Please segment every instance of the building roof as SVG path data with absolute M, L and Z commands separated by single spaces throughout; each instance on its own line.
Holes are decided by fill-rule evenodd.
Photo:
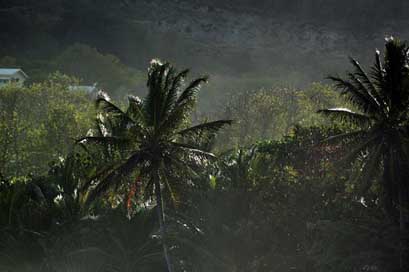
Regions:
M 29 78 L 28 77 L 24 72 L 22 69 L 16 68 L 0 68 L 0 76 L 11 76 L 16 74 L 17 73 L 21 73 L 25 78 Z

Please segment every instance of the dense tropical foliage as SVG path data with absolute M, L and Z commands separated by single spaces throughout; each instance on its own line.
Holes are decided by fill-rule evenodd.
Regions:
M 331 272 L 352 271 L 407 271 L 407 264 L 409 199 L 407 186 L 408 146 L 409 64 L 407 44 L 397 39 L 387 39 L 383 53 L 376 52 L 374 66 L 367 73 L 357 61 L 351 60 L 354 69 L 346 78 L 331 76 L 334 85 L 315 83 L 305 89 L 275 87 L 268 89 L 231 93 L 214 112 L 200 112 L 196 106 L 200 89 L 208 81 L 206 76 L 187 81 L 189 70 L 178 71 L 172 64 L 153 60 L 148 68 L 146 90 L 129 91 L 128 101 L 110 98 L 107 92 L 87 93 L 75 90 L 80 81 L 60 73 L 55 73 L 36 83 L 28 83 L 24 86 L 9 84 L 0 88 L 0 271 L 14 272 L 105 271 L 213 271 L 217 272 L 278 271 Z M 84 51 L 92 53 L 101 65 L 114 62 L 112 70 L 119 71 L 115 78 L 128 77 L 132 71 L 126 69 L 111 56 L 102 56 L 94 50 L 78 45 L 60 56 L 60 61 L 69 65 L 70 55 Z M 138 73 L 121 87 L 136 86 L 142 76 Z

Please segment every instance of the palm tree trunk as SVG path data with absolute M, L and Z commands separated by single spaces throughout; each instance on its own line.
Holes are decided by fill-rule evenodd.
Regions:
M 406 188 L 401 188 L 399 192 L 399 214 L 400 220 L 399 224 L 400 234 L 400 267 L 401 271 L 409 271 L 409 246 L 407 224 L 408 226 L 408 208 L 407 193 L 405 189 Z M 405 187 L 404 185 L 401 187 Z
M 407 215 L 406 211 L 407 207 L 405 184 L 404 183 L 407 177 L 406 172 L 400 170 L 405 170 L 405 165 L 401 165 L 400 160 L 395 159 L 396 153 L 391 153 L 387 152 L 384 157 L 383 184 L 385 197 L 384 202 L 385 208 L 387 213 L 394 223 L 399 223 L 399 271 L 405 272 L 408 271 L 409 256 L 407 246 L 408 248 L 407 230 L 406 226 L 407 224 Z M 397 189 L 396 186 L 392 184 L 397 184 Z
M 156 198 L 157 206 L 156 206 L 159 223 L 161 239 L 162 239 L 162 243 L 164 255 L 166 262 L 168 270 L 168 272 L 172 272 L 173 271 L 170 257 L 167 244 L 165 240 L 165 234 L 166 236 L 165 227 L 166 227 L 165 223 L 165 219 L 164 212 L 162 195 L 158 171 L 154 171 L 154 176 L 153 174 L 155 189 L 155 194 Z
M 392 167 L 391 162 L 391 156 L 388 152 L 384 156 L 383 160 L 384 164 L 383 175 L 382 179 L 383 185 L 384 194 L 383 197 L 383 204 L 387 215 L 392 222 L 397 223 L 397 219 L 396 210 L 394 206 L 394 192 L 392 184 L 393 184 L 393 180 L 391 168 Z
M 397 178 L 398 178 L 399 193 L 398 197 L 399 205 L 399 219 L 400 241 L 400 267 L 401 271 L 409 271 L 409 246 L 408 231 L 409 217 L 408 188 L 407 181 L 409 177 L 407 169 L 408 169 L 408 163 L 405 157 L 401 157 L 399 161 L 397 166 L 398 174 Z
M 398 155 L 396 151 L 391 156 L 395 156 L 393 166 L 392 164 L 393 170 L 390 182 L 393 181 L 397 184 L 398 191 L 396 197 L 399 215 L 399 236 L 400 243 L 399 247 L 400 255 L 400 262 L 399 266 L 401 271 L 409 271 L 409 259 L 407 231 L 408 219 L 408 204 L 407 187 L 406 182 L 408 175 L 406 170 L 407 168 L 407 163 L 404 162 L 405 158 Z

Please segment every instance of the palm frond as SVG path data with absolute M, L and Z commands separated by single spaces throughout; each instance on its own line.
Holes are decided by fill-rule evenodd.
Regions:
M 356 131 L 338 134 L 327 138 L 320 142 L 319 144 L 326 143 L 338 143 L 344 141 L 353 141 L 363 137 L 368 134 L 366 130 L 358 130 Z
M 76 143 L 80 143 L 85 144 L 83 143 L 88 143 L 103 144 L 101 145 L 108 144 L 121 144 L 128 143 L 129 141 L 129 139 L 121 138 L 122 137 L 108 136 L 100 136 L 102 137 L 94 136 L 86 136 L 88 137 L 83 137 L 76 140 Z
M 199 77 L 201 78 L 196 79 L 190 83 L 187 87 L 180 95 L 176 103 L 176 106 L 179 107 L 186 105 L 190 105 L 195 103 L 197 94 L 200 89 L 202 84 L 207 82 L 208 81 L 208 77 Z
M 346 97 L 348 101 L 355 105 L 361 110 L 366 113 L 379 113 L 379 107 L 368 94 L 365 94 L 366 90 L 360 90 L 360 86 L 355 86 L 354 84 L 349 81 L 343 79 L 338 77 L 330 76 L 327 78 L 335 82 L 335 88 L 342 90 L 341 95 Z M 359 80 L 357 84 L 359 85 Z
M 163 108 L 162 112 L 162 116 L 166 116 L 167 117 L 170 112 L 174 109 L 180 90 L 186 77 L 189 72 L 188 68 L 178 74 L 174 77 L 172 79 L 170 84 L 170 88 L 168 90 L 166 99 Z
M 375 135 L 372 135 L 365 138 L 355 145 L 353 147 L 344 158 L 342 158 L 340 162 L 343 166 L 349 164 L 355 160 L 366 151 L 367 151 L 369 147 L 379 140 L 379 136 L 375 133 Z
M 126 115 L 134 121 L 135 123 L 143 125 L 142 124 L 146 121 L 143 119 L 145 119 L 144 115 L 143 108 L 142 100 L 138 97 L 130 95 L 129 97 L 128 95 L 128 104 L 129 102 L 128 108 L 126 112 Z
M 168 94 L 170 83 L 171 82 L 175 72 L 173 68 L 169 63 L 164 63 L 160 68 L 159 74 L 158 76 L 157 85 L 155 89 L 157 89 L 157 96 L 155 108 L 156 112 L 155 111 L 157 125 L 161 125 L 160 124 L 164 119 L 164 115 L 163 115 L 167 110 L 166 105 L 166 101 Z
M 170 142 L 171 145 L 175 147 L 180 148 L 193 154 L 198 155 L 202 157 L 213 159 L 217 157 L 212 153 L 208 152 L 198 149 L 194 146 L 187 144 L 174 142 Z
M 148 125 L 157 127 L 161 119 L 161 114 L 162 106 L 166 97 L 166 92 L 165 88 L 166 82 L 166 74 L 170 66 L 170 63 L 162 63 L 157 60 L 151 61 L 151 65 L 148 71 L 148 78 L 147 85 L 149 89 L 147 96 L 146 96 L 143 104 L 145 113 L 147 118 Z
M 408 100 L 409 96 L 407 89 L 407 85 L 409 72 L 408 63 L 408 55 L 407 57 L 408 48 L 405 42 L 401 42 L 400 40 L 396 39 L 389 39 L 385 45 L 385 56 L 384 61 L 385 77 L 385 91 L 390 100 L 390 111 L 395 115 L 393 116 L 398 116 L 401 111 L 404 110 L 402 106 L 405 105 Z
M 175 107 L 162 124 L 160 128 L 160 130 L 162 135 L 171 135 L 175 133 L 186 120 L 188 116 L 187 115 L 189 108 L 182 106 L 180 107 Z
M 97 108 L 102 110 L 106 113 L 108 113 L 120 115 L 125 115 L 125 112 L 107 99 L 103 96 L 98 96 L 95 102 L 97 107 Z
M 189 69 L 185 69 L 179 73 L 178 74 L 174 79 L 172 83 L 171 89 L 178 91 L 175 93 L 177 96 L 177 93 L 183 85 L 186 78 L 190 71 Z
M 371 70 L 370 75 L 373 80 L 375 86 L 380 90 L 384 90 L 385 84 L 385 71 L 382 64 L 380 52 L 379 50 L 376 50 L 375 55 L 375 61 L 374 65 Z M 379 96 L 380 94 L 381 100 L 385 102 L 387 107 L 389 106 L 389 101 L 387 101 L 387 97 L 383 91 L 379 91 Z
M 167 175 L 167 174 L 164 169 L 166 168 L 162 162 L 161 169 L 161 174 L 162 180 L 163 180 L 166 187 L 171 197 L 171 198 L 173 205 L 177 206 L 178 201 L 176 195 L 176 194 L 173 190 L 173 189 L 168 180 Z
M 92 202 L 98 196 L 102 193 L 106 192 L 109 187 L 115 186 L 122 181 L 122 177 L 127 177 L 135 168 L 139 164 L 144 160 L 144 152 L 137 152 L 124 161 L 119 164 L 119 166 L 111 170 L 111 168 L 108 174 L 102 177 L 98 176 L 91 178 L 94 180 L 99 179 L 99 181 L 93 190 L 89 193 L 86 201 L 88 204 Z
M 376 88 L 375 84 L 371 81 L 370 76 L 366 73 L 357 60 L 350 58 L 350 61 L 355 68 L 355 75 L 365 84 L 367 91 L 368 89 L 368 94 L 372 96 L 376 103 L 380 106 L 383 113 L 386 113 L 386 105 L 384 99 L 383 95 L 382 97 L 380 90 Z
M 101 111 L 107 115 L 100 114 L 99 126 L 100 128 L 104 127 L 105 129 L 109 128 L 109 131 L 119 135 L 124 132 L 125 128 L 131 124 L 136 125 L 137 123 L 124 111 L 113 103 L 107 100 L 103 97 L 99 97 L 101 98 L 97 98 L 96 102 L 98 109 L 103 110 Z M 102 134 L 106 137 L 108 135 Z
M 199 178 L 199 174 L 187 163 L 176 156 L 168 156 L 164 158 L 165 160 L 165 164 L 167 167 L 168 168 L 172 167 L 174 171 L 175 170 L 176 170 L 182 173 L 183 172 L 185 172 L 191 177 Z
M 337 120 L 339 120 L 343 122 L 350 122 L 355 124 L 359 126 L 370 126 L 372 122 L 371 118 L 369 116 L 351 111 L 351 110 L 343 108 L 334 108 L 330 109 L 326 109 L 320 110 L 317 112 L 324 115 Z
M 231 120 L 219 120 L 215 121 L 203 123 L 186 129 L 185 129 L 178 132 L 176 133 L 184 137 L 187 136 L 192 136 L 199 135 L 203 133 L 214 133 L 221 129 L 222 128 L 227 125 L 231 125 L 233 121 Z
M 196 99 L 197 93 L 200 89 L 201 84 L 207 81 L 207 78 L 203 77 L 195 80 L 182 92 L 175 103 L 173 110 L 169 113 L 167 117 L 164 121 L 161 126 L 161 130 L 166 134 L 173 134 L 183 123 L 186 119 L 188 114 L 193 108 L 196 103 Z
M 382 157 L 383 153 L 384 152 L 382 143 L 380 142 L 371 148 L 368 155 L 365 159 L 365 163 L 360 173 L 359 177 L 361 177 L 362 178 L 361 183 L 361 193 L 364 193 L 368 191 L 373 183 L 373 178 L 376 177 L 381 168 Z
M 356 74 L 352 73 L 348 73 L 351 84 L 353 84 L 354 85 L 356 90 L 359 91 L 366 100 L 368 104 L 365 107 L 367 113 L 368 111 L 371 115 L 376 116 L 383 113 L 383 109 L 381 105 L 378 101 L 372 94 L 372 93 L 365 85 L 357 76 Z

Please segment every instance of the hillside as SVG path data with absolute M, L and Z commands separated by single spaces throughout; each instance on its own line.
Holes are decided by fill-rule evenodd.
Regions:
M 409 5 L 404 1 L 389 3 L 382 1 L 343 1 L 342 5 L 336 1 L 293 1 L 291 5 L 285 1 L 205 1 L 119 1 L 106 0 L 97 2 L 91 0 L 63 1 L 54 1 L 52 10 L 33 1 L 31 10 L 8 9 L 0 21 L 8 27 L 0 36 L 3 46 L 0 55 L 11 55 L 16 58 L 39 59 L 48 59 L 59 54 L 65 48 L 75 43 L 87 44 L 104 53 L 114 54 L 127 65 L 142 70 L 151 59 L 156 57 L 172 61 L 180 66 L 193 68 L 195 72 L 213 75 L 210 97 L 234 89 L 247 89 L 280 85 L 305 86 L 311 82 L 323 80 L 327 74 L 346 70 L 348 56 L 354 56 L 366 63 L 376 47 L 381 48 L 384 35 L 394 35 L 404 38 L 409 37 L 409 24 L 405 17 Z M 23 28 L 22 37 L 12 35 Z M 18 1 L 12 3 L 18 7 Z

